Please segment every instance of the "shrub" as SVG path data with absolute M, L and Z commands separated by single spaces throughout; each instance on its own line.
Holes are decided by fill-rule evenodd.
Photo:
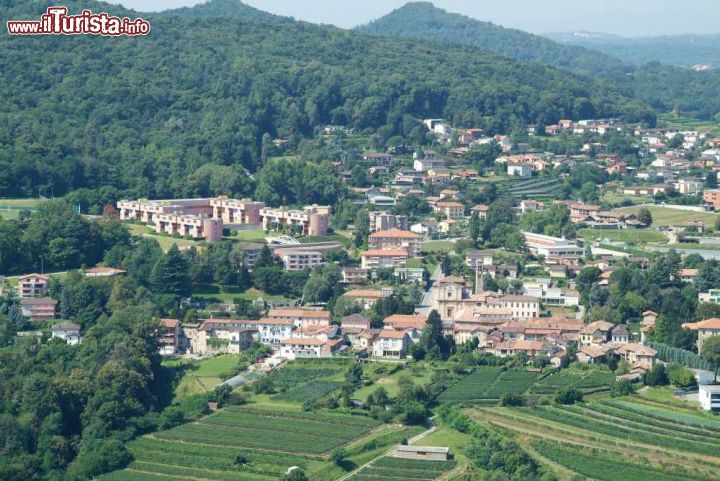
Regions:
M 504 393 L 500 400 L 500 406 L 510 407 L 511 406 L 524 406 L 524 401 L 522 396 L 518 394 L 510 393 Z
M 583 398 L 582 392 L 577 389 L 573 388 L 561 389 L 563 390 L 558 391 L 554 398 L 556 403 L 565 405 L 569 405 L 573 404 L 577 402 L 582 402 Z

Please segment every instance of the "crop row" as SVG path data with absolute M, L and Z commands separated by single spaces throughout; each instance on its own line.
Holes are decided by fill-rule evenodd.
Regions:
M 621 409 L 608 404 L 599 404 L 595 403 L 584 406 L 586 410 L 611 416 L 621 419 L 624 421 L 639 423 L 659 428 L 662 428 L 691 435 L 709 437 L 714 440 L 717 439 L 717 434 L 710 430 L 697 427 L 689 426 L 685 424 L 656 418 L 649 415 L 644 415 Z
M 249 429 L 290 433 L 309 435 L 322 435 L 327 436 L 329 431 L 330 426 L 326 423 L 314 423 L 301 420 L 293 420 L 278 418 L 270 418 L 246 416 L 239 416 L 231 414 L 227 414 L 222 416 L 211 416 L 202 420 L 197 424 L 230 428 Z M 358 426 L 344 426 L 342 432 L 335 432 L 330 436 L 340 439 L 351 439 L 367 431 L 367 428 Z
M 615 425 L 606 424 L 581 416 L 575 415 L 567 411 L 554 408 L 544 408 L 524 411 L 530 415 L 550 421 L 609 436 L 677 450 L 701 453 L 717 456 L 720 452 L 720 447 L 700 442 L 693 442 L 669 436 L 645 432 L 641 430 L 631 429 L 619 424 Z
M 290 367 L 284 367 L 273 371 L 269 376 L 276 387 L 288 389 L 301 384 L 316 380 L 333 376 L 342 370 L 341 366 L 336 368 Z
M 704 428 L 720 433 L 720 422 L 712 419 L 705 419 L 701 417 L 660 408 L 639 403 L 634 403 L 618 400 L 606 401 L 609 405 L 618 407 L 631 412 L 648 415 L 662 419 L 683 424 Z
M 344 443 L 340 441 L 323 436 L 314 438 L 312 443 L 308 443 L 308 434 L 298 434 L 286 432 L 266 432 L 256 429 L 248 429 L 240 428 L 234 429 L 217 426 L 192 424 L 181 426 L 155 435 L 159 438 L 191 442 L 260 449 L 274 450 L 288 452 L 321 454 Z
M 599 372 L 590 372 L 586 373 L 566 370 L 563 370 L 557 373 L 552 374 L 542 379 L 532 388 L 532 392 L 539 394 L 551 394 L 563 388 L 592 389 L 610 385 L 614 379 L 613 373 Z
M 716 444 L 717 440 L 715 436 L 704 436 L 686 432 L 682 427 L 674 428 L 670 428 L 663 426 L 657 426 L 650 423 L 636 421 L 617 416 L 610 414 L 597 412 L 587 407 L 565 406 L 562 409 L 597 421 L 613 425 L 620 424 L 628 428 L 641 430 L 645 432 L 652 433 L 681 438 L 692 441 L 705 442 L 711 444 Z
M 370 428 L 378 426 L 381 422 L 374 419 L 369 416 L 315 411 L 311 412 L 289 411 L 279 411 L 259 409 L 255 409 L 239 406 L 224 408 L 223 413 L 242 413 L 251 416 L 259 416 L 269 418 L 280 418 L 292 420 L 304 420 L 319 423 L 329 423 L 334 425 L 359 426 Z
M 450 387 L 440 395 L 440 400 L 444 402 L 455 402 L 470 401 L 482 398 L 483 393 L 489 388 L 501 372 L 501 368 L 493 367 L 482 367 L 477 369 L 469 375 L 461 379 Z
M 336 382 L 326 381 L 315 381 L 297 386 L 285 392 L 276 395 L 272 397 L 273 400 L 286 401 L 301 403 L 308 402 L 313 402 L 324 397 L 339 388 L 340 384 Z
M 184 476 L 214 481 L 261 481 L 276 480 L 275 476 L 271 477 L 237 471 L 218 471 L 199 468 L 193 468 L 181 466 L 160 464 L 143 461 L 139 462 L 135 461 L 129 467 L 130 470 L 146 473 L 155 473 L 164 475 L 179 476 Z
M 187 478 L 174 477 L 162 475 L 130 471 L 126 469 L 124 470 L 116 471 L 97 477 L 98 481 L 188 481 Z
M 384 467 L 400 469 L 414 470 L 431 471 L 443 472 L 454 468 L 457 462 L 453 461 L 437 461 L 417 460 L 392 457 L 384 457 L 371 464 L 375 467 Z
M 519 370 L 509 370 L 503 372 L 495 381 L 487 391 L 483 397 L 491 399 L 499 399 L 505 394 L 509 393 L 514 394 L 522 394 L 532 386 L 536 379 L 536 374 L 527 371 Z
M 646 481 L 650 479 L 657 481 L 681 481 L 695 479 L 703 479 L 685 473 L 678 475 L 644 466 L 624 462 L 616 457 L 601 456 L 596 453 L 587 454 L 582 450 L 547 441 L 537 441 L 532 444 L 538 453 L 544 457 L 564 466 L 575 472 L 599 481 Z

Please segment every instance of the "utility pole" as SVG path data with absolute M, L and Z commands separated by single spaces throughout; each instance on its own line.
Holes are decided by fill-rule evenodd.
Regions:
M 44 274 L 44 259 L 42 255 L 40 255 L 41 265 L 41 274 Z

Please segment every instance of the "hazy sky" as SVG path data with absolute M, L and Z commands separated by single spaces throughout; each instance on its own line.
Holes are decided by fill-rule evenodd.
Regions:
M 720 0 L 602 0 L 598 1 L 576 0 L 434 0 L 434 4 L 449 11 L 460 13 L 479 19 L 492 21 L 503 26 L 514 27 L 537 33 L 584 30 L 630 36 L 688 33 L 720 33 Z M 270 12 L 316 23 L 326 23 L 348 28 L 367 22 L 403 5 L 407 0 L 245 0 L 245 3 Z M 109 0 L 141 11 L 158 10 L 201 3 L 202 0 Z

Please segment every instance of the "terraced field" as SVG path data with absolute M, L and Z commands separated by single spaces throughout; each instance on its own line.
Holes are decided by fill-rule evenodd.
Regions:
M 291 465 L 306 469 L 326 462 L 327 454 L 336 447 L 345 446 L 366 435 L 381 423 L 368 417 L 326 412 L 305 412 L 231 407 L 217 412 L 198 421 L 137 439 L 128 444 L 135 460 L 125 469 L 101 476 L 100 481 L 138 480 L 143 481 L 198 481 L 257 481 L 278 480 Z
M 535 382 L 537 378 L 535 373 L 522 370 L 506 370 L 496 367 L 480 367 L 468 376 L 464 377 L 447 389 L 439 398 L 441 402 L 456 403 L 469 402 L 496 402 L 506 393 L 521 394 L 527 391 Z
M 717 473 L 720 468 L 720 420 L 696 411 L 677 409 L 670 406 L 647 402 L 637 397 L 626 397 L 568 406 L 544 406 L 533 408 L 475 408 L 466 410 L 474 419 L 488 427 L 516 433 L 515 438 L 526 448 L 553 465 L 569 472 L 599 481 L 643 481 L 648 480 L 673 481 L 689 480 L 696 481 L 717 479 Z
M 592 391 L 609 387 L 616 377 L 612 372 L 596 371 L 580 371 L 565 369 L 557 373 L 551 374 L 541 379 L 531 388 L 530 392 L 542 395 L 551 395 L 561 389 L 572 387 L 585 391 Z
M 448 471 L 454 469 L 456 465 L 456 461 L 440 461 L 418 460 L 390 457 L 384 457 L 374 462 L 349 478 L 348 481 L 386 481 L 395 480 L 432 481 L 438 478 Z
M 550 179 L 534 179 L 516 182 L 512 183 L 508 190 L 513 197 L 520 198 L 545 199 L 555 198 L 558 193 L 563 187 L 562 182 L 554 177 Z

